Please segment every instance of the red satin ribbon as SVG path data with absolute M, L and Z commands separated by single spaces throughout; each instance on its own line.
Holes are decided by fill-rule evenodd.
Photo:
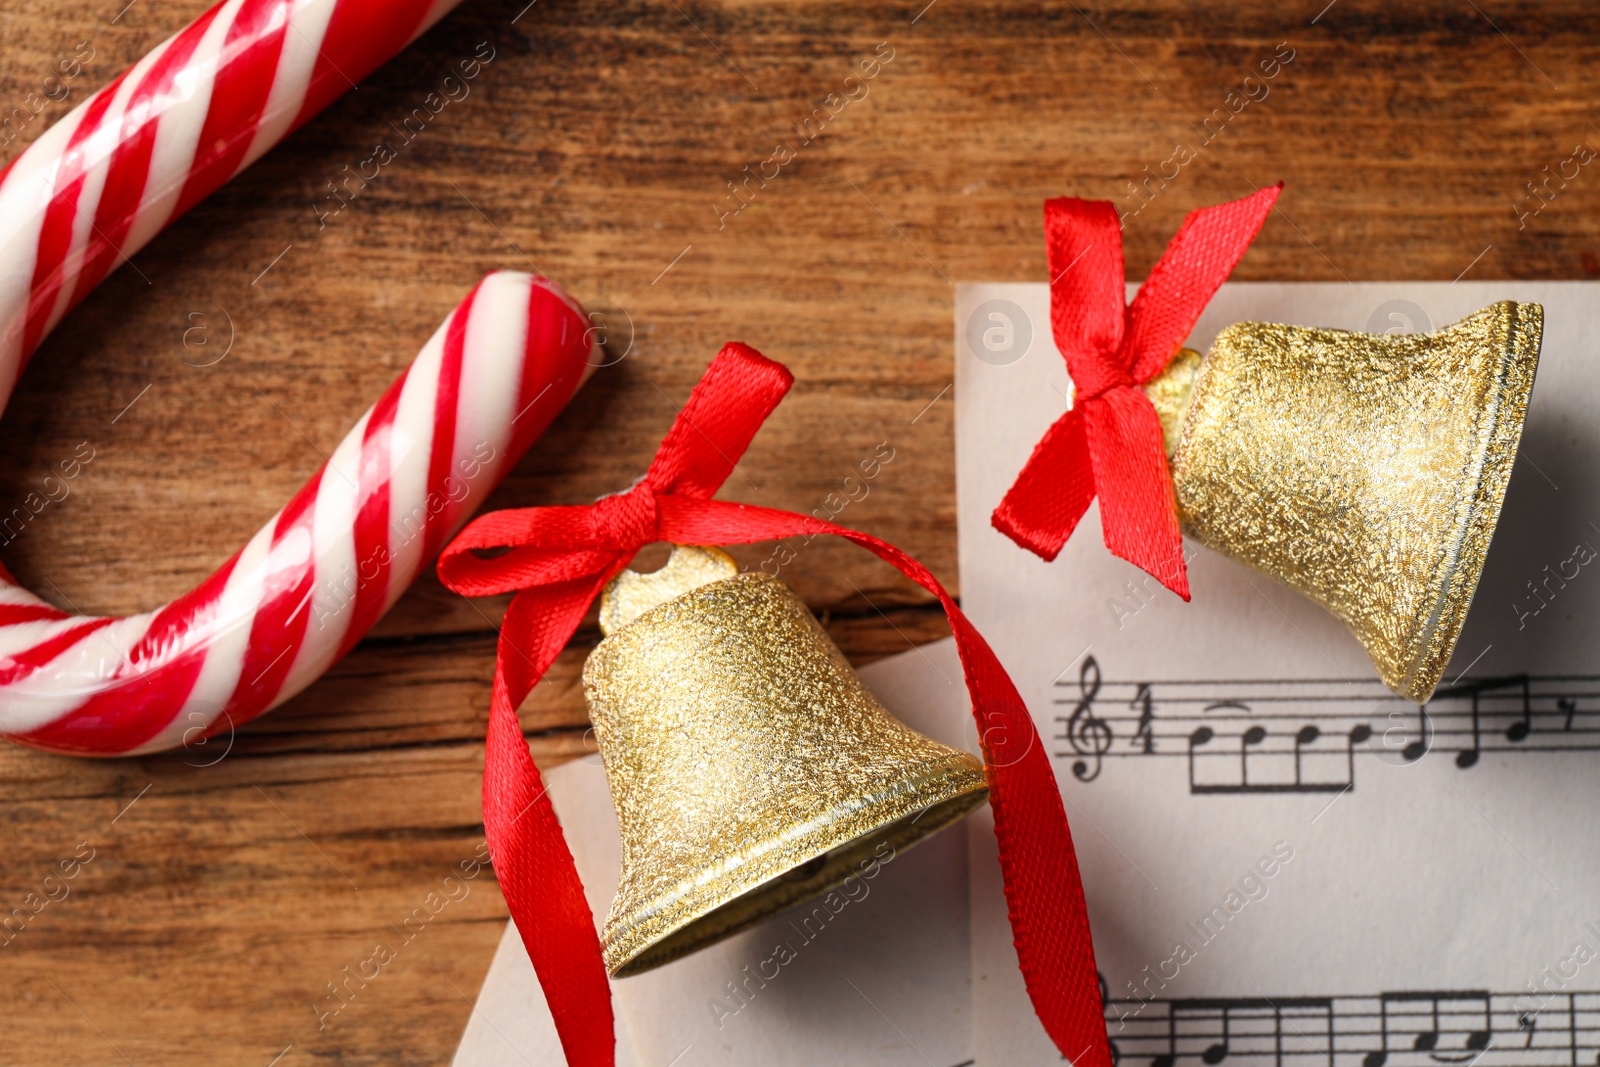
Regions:
M 443 553 L 438 570 L 446 586 L 469 597 L 516 591 L 501 629 L 487 737 L 484 788 L 485 829 L 497 877 L 540 980 L 571 1066 L 606 1067 L 614 1063 L 614 1032 L 608 985 L 594 923 L 573 862 L 514 711 L 567 644 L 594 597 L 647 543 L 732 544 L 820 534 L 841 536 L 873 552 L 939 598 L 954 633 L 985 754 L 999 851 L 1019 963 L 1037 1014 L 1056 1045 L 1078 1067 L 1111 1067 L 1111 1057 L 1080 875 L 1058 787 L 1031 716 L 995 654 L 929 571 L 902 551 L 869 535 L 800 514 L 710 499 L 793 381 L 787 369 L 743 345 L 731 344 L 711 363 L 639 484 L 591 505 L 500 511 L 475 519 Z M 506 550 L 488 559 L 475 553 L 484 550 Z
M 1054 560 L 1093 499 L 1099 497 L 1104 543 L 1112 553 L 1137 565 L 1187 601 L 1189 590 L 1173 491 L 1159 418 L 1141 386 L 1157 376 L 1177 352 L 1206 305 L 1240 259 L 1270 212 L 1282 187 L 1281 183 L 1242 199 L 1191 212 L 1130 305 L 1126 307 L 1120 222 L 1111 202 L 1063 198 L 1045 201 L 1053 337 L 1067 364 L 1075 389 L 1073 405 L 1045 434 L 992 517 L 994 527 L 1046 560 Z

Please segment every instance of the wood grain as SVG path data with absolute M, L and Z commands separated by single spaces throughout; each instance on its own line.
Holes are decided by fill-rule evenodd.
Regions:
M 1145 206 L 1125 226 L 1130 277 L 1143 275 L 1187 210 L 1284 179 L 1288 192 L 1236 276 L 1257 279 L 1579 278 L 1600 275 L 1600 173 L 1589 166 L 1530 195 L 1581 143 L 1600 144 L 1588 107 L 1600 85 L 1600 10 L 1583 2 L 1192 2 L 848 4 L 843 2 L 471 0 L 426 37 L 162 236 L 102 286 L 43 346 L 0 423 L 0 502 L 19 500 L 82 440 L 97 450 L 70 497 L 38 516 L 4 562 L 59 603 L 95 613 L 140 611 L 188 589 L 228 556 L 295 490 L 479 275 L 493 267 L 538 268 L 611 317 L 626 358 L 596 377 L 490 504 L 581 502 L 632 482 L 717 346 L 741 338 L 790 365 L 799 381 L 724 492 L 729 498 L 810 511 L 884 441 L 896 457 L 838 518 L 905 546 L 955 586 L 951 281 L 1044 279 L 1039 201 L 1067 193 Z M 482 839 L 478 798 L 497 602 L 463 602 L 425 579 L 327 679 L 211 752 L 95 763 L 0 749 L 0 912 L 19 906 L 61 862 L 92 848 L 64 900 L 52 903 L 1 949 L 0 986 L 14 1004 L 2 1057 L 9 1063 L 443 1064 L 450 1058 L 506 916 L 489 872 L 430 922 L 338 1015 L 319 1020 L 318 999 L 422 903 Z M 82 41 L 96 53 L 66 102 L 51 105 L 0 150 L 8 160 L 66 110 L 203 9 L 200 0 L 40 0 L 0 1 L 0 109 L 15 107 Z M 816 542 L 784 572 L 858 662 L 939 636 L 943 625 L 925 597 L 858 550 Z M 334 218 L 325 191 L 482 40 L 496 50 L 469 97 L 449 107 Z M 585 745 L 576 646 L 523 710 L 539 758 L 555 762 Z M 808 145 L 794 129 L 883 41 L 894 58 Z M 796 155 L 731 218 L 728 188 L 782 143 Z M 200 368 L 183 331 L 200 322 L 219 339 L 235 334 L 225 360 Z M 1244 107 L 1245 78 L 1282 47 L 1294 54 Z M 1183 145 L 1194 157 L 1135 193 Z

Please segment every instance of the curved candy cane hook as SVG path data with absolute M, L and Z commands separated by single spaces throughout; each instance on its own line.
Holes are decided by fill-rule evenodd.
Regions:
M 25 590 L 0 565 L 0 736 L 57 752 L 109 756 L 167 749 L 250 719 L 308 686 L 365 634 L 566 403 L 590 371 L 591 327 L 581 308 L 549 282 L 524 274 L 499 271 L 487 276 L 444 322 L 409 367 L 358 422 L 307 485 L 230 560 L 192 592 L 155 611 L 121 619 L 71 616 Z M 55 124 L 0 173 L 0 411 L 33 350 L 73 305 L 173 219 L 253 161 L 439 19 L 460 0 L 223 0 Z

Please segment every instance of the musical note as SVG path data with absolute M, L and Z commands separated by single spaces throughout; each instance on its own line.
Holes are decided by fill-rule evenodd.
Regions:
M 1532 731 L 1532 712 L 1528 676 L 1523 674 L 1510 683 L 1520 688 L 1522 701 L 1522 717 L 1520 721 L 1512 723 L 1506 730 L 1506 738 L 1515 744 L 1526 740 Z
M 1249 749 L 1262 743 L 1267 737 L 1266 728 L 1253 724 L 1239 735 L 1238 782 L 1199 782 L 1196 775 L 1196 761 L 1200 748 L 1215 739 L 1216 733 L 1210 727 L 1201 726 L 1190 735 L 1190 776 L 1191 792 L 1256 792 L 1274 788 L 1273 786 L 1252 786 L 1249 781 L 1248 768 Z M 1245 704 L 1235 701 L 1221 701 L 1206 706 L 1201 714 L 1208 716 L 1216 712 L 1226 712 L 1248 714 L 1251 709 Z
M 1401 752 L 1402 758 L 1409 762 L 1415 762 L 1429 751 L 1429 716 L 1426 706 L 1418 706 L 1417 710 L 1420 726 L 1420 736 L 1404 746 Z
M 1196 766 L 1197 750 L 1206 745 L 1215 737 L 1215 733 L 1210 727 L 1200 726 L 1191 733 L 1188 740 L 1189 778 L 1190 790 L 1192 794 L 1219 791 L 1217 787 L 1204 785 L 1197 782 L 1196 777 Z
M 1231 1005 L 1222 1005 L 1222 1032 L 1221 1039 L 1207 1046 L 1201 1054 L 1202 1061 L 1210 1067 L 1215 1067 L 1219 1064 L 1228 1056 L 1230 1045 L 1230 1033 L 1232 1010 Z
M 1503 678 L 1489 678 L 1449 687 L 1436 693 L 1435 699 L 1465 696 L 1470 700 L 1471 731 L 1472 741 L 1470 748 L 1459 752 L 1456 757 L 1457 766 L 1464 769 L 1476 764 L 1481 753 L 1480 703 L 1483 694 L 1503 689 L 1519 689 L 1521 694 L 1521 717 L 1506 728 L 1505 737 L 1510 742 L 1519 744 L 1527 739 L 1532 732 L 1532 707 L 1527 674 Z
M 1297 787 L 1304 787 L 1303 760 L 1303 753 L 1305 746 L 1315 743 L 1321 736 L 1321 729 L 1312 723 L 1304 726 L 1296 733 L 1294 747 L 1294 757 L 1295 779 Z
M 1102 676 L 1100 663 L 1086 659 L 1076 685 L 1068 678 L 1055 683 L 1078 690 L 1056 698 L 1061 708 L 1058 758 L 1069 759 L 1079 782 L 1097 781 L 1108 760 L 1142 757 L 1185 758 L 1189 763 L 1191 793 L 1327 793 L 1355 787 L 1357 755 L 1414 763 L 1435 750 L 1453 755 L 1457 767 L 1468 770 L 1492 755 L 1600 752 L 1600 675 L 1516 675 L 1460 680 L 1420 707 L 1388 693 L 1376 680 L 1353 682 L 1343 679 L 1158 680 L 1118 681 Z M 1116 736 L 1129 741 L 1113 746 Z
M 1398 1016 L 1402 1024 L 1413 1021 L 1416 1014 L 1408 1010 L 1410 1005 L 1427 1002 L 1430 1012 L 1428 1029 L 1418 1028 L 1412 1040 L 1412 1051 L 1429 1053 L 1432 1060 L 1441 1063 L 1468 1063 L 1487 1048 L 1492 1035 L 1488 992 L 1404 992 L 1382 994 L 1380 998 L 1380 1013 L 1381 1057 L 1374 1064 L 1372 1055 L 1367 1058 L 1367 1067 L 1381 1067 L 1390 1050 L 1391 1016 Z M 1483 1025 L 1469 1030 L 1444 1030 L 1441 1025 L 1441 1007 L 1444 1003 L 1451 1006 L 1466 1005 L 1468 1009 L 1465 1013 L 1452 1010 L 1446 1013 L 1452 1020 L 1459 1015 Z M 1440 1042 L 1446 1033 L 1463 1035 L 1461 1054 L 1446 1056 L 1440 1048 Z M 1471 1009 L 1481 1005 L 1481 1013 Z
M 1247 790 L 1251 787 L 1248 778 L 1248 749 L 1252 746 L 1261 744 L 1268 734 L 1264 727 L 1258 725 L 1247 729 L 1240 739 L 1240 782 L 1241 790 Z
M 1314 997 L 1199 998 L 1103 997 L 1108 1025 L 1116 1034 L 1118 1060 L 1153 1067 L 1411 1067 L 1466 1064 L 1475 1067 L 1576 1067 L 1600 1061 L 1600 993 L 1566 993 L 1545 998 L 1537 1011 L 1527 1009 L 1527 993 L 1490 993 L 1479 990 L 1436 990 Z M 1496 1034 L 1512 1035 L 1510 1040 L 1497 1040 Z
M 1472 741 L 1471 748 L 1457 753 L 1455 760 L 1458 767 L 1464 769 L 1476 764 L 1481 754 L 1481 735 L 1479 719 L 1479 707 L 1478 694 L 1474 691 L 1471 703 Z
M 1333 998 L 1322 997 L 1287 997 L 1279 998 L 1193 998 L 1169 1000 L 1106 1000 L 1108 1022 L 1116 1018 L 1120 1056 L 1140 1061 L 1148 1056 L 1149 1067 L 1217 1067 L 1225 1063 L 1234 1067 L 1271 1063 L 1281 1067 L 1308 1066 L 1317 1059 L 1333 1067 L 1329 1051 L 1335 1039 Z M 1133 1004 L 1145 1010 L 1130 1016 L 1124 1006 Z
M 1198 727 L 1188 737 L 1191 793 L 1306 793 L 1339 792 L 1349 788 L 1353 780 L 1353 750 L 1344 754 L 1346 775 L 1343 781 L 1309 780 L 1306 771 L 1306 748 L 1322 738 L 1322 730 L 1314 724 L 1304 724 L 1290 737 L 1273 734 L 1262 724 L 1253 724 L 1237 735 L 1237 774 L 1225 780 L 1217 780 L 1215 773 L 1204 775 L 1200 773 L 1201 761 L 1214 762 L 1231 754 L 1224 752 L 1209 753 L 1204 749 L 1220 736 L 1209 726 Z M 1292 779 L 1285 779 L 1281 772 L 1275 777 L 1251 776 L 1252 761 L 1273 769 L 1272 760 L 1283 751 L 1292 757 Z M 1248 712 L 1250 708 L 1232 703 L 1230 709 Z M 1205 709 L 1209 713 L 1226 705 L 1214 705 Z M 1351 733 L 1364 740 L 1359 728 Z

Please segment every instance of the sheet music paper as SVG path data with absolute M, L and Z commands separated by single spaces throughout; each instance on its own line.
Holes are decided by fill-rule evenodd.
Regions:
M 971 1062 L 971 997 L 965 836 L 954 828 L 895 856 L 838 898 L 844 905 L 815 914 L 816 901 L 681 960 L 611 985 L 618 1027 L 618 1067 L 803 1067 L 821 1063 L 867 1067 L 954 1067 Z M 536 977 L 516 930 L 509 924 L 454 1061 L 455 1067 L 553 1067 L 564 1062 Z M 870 664 L 859 672 L 881 702 L 903 722 L 937 739 L 977 751 L 966 704 L 950 694 L 964 691 L 953 645 L 948 641 Z M 607 914 L 619 876 L 618 827 L 601 760 L 595 756 L 553 769 L 544 776 L 598 922 Z
M 561 1067 L 565 1062 L 564 1054 L 537 977 L 515 926 L 508 922 L 452 1062 L 452 1067 Z M 617 1023 L 616 1067 L 642 1067 L 623 1021 Z
M 1113 1041 L 1125 1066 L 1327 1064 L 1333 1067 L 1408 1067 L 1451 1063 L 1531 1067 L 1600 1064 L 1600 534 L 1600 286 L 1588 283 L 1462 282 L 1457 284 L 1225 284 L 1187 343 L 1203 353 L 1222 326 L 1247 319 L 1378 332 L 1443 327 L 1500 299 L 1540 302 L 1545 308 L 1544 348 L 1522 444 L 1478 593 L 1441 689 L 1424 711 L 1386 693 L 1361 647 L 1336 619 L 1308 600 L 1223 557 L 1186 542 L 1193 602 L 1187 605 L 1105 549 L 1093 508 L 1054 564 L 1035 559 L 990 527 L 990 514 L 1048 426 L 1067 408 L 1068 375 L 1050 334 L 1047 285 L 961 285 L 956 303 L 958 496 L 962 603 L 1017 681 L 1049 749 L 1079 850 Z M 1061 1063 L 1029 1008 L 1011 944 L 987 812 L 970 822 L 975 1052 L 982 1065 Z

